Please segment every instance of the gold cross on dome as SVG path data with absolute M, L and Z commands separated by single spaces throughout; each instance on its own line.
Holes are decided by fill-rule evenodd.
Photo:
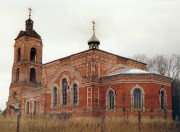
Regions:
M 29 19 L 31 16 L 32 9 L 30 8 L 28 8 L 29 12 Z

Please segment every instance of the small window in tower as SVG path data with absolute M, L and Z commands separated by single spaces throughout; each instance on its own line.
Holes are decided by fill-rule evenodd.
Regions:
M 20 81 L 19 80 L 19 68 L 17 68 L 16 71 L 16 82 Z
M 36 61 L 36 49 L 35 48 L 31 48 L 30 55 L 30 61 Z
M 17 62 L 21 60 L 21 49 L 19 47 L 17 54 Z
M 17 94 L 15 90 L 12 97 L 14 98 L 12 99 L 15 99 Z
M 30 82 L 34 82 L 35 84 L 36 80 L 36 72 L 35 68 L 31 68 L 30 71 Z

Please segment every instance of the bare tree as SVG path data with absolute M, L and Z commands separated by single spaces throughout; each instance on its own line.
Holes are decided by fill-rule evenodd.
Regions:
M 180 75 L 180 55 L 176 55 L 176 54 L 169 56 L 161 55 L 157 55 L 151 58 L 149 58 L 144 54 L 137 54 L 132 57 L 133 59 L 141 62 L 146 63 L 149 70 L 149 71 L 170 77 L 173 79 L 178 79 L 178 78 Z
M 164 55 L 158 55 L 149 60 L 148 66 L 150 71 L 157 73 L 161 75 L 166 75 L 166 74 L 168 71 L 168 57 L 167 57 Z
M 154 57 L 150 58 L 147 58 L 146 55 L 142 54 L 136 54 L 138 55 L 134 55 L 133 59 L 139 61 L 144 62 L 148 64 L 147 66 L 148 66 L 149 71 L 160 74 L 161 75 L 167 76 L 171 78 L 172 78 L 172 93 L 173 99 L 172 97 L 173 103 L 173 108 L 172 106 L 173 112 L 173 118 L 176 119 L 178 118 L 180 121 L 180 55 L 176 55 L 176 54 L 169 56 L 162 55 L 158 55 Z
M 137 61 L 139 61 L 147 64 L 149 60 L 149 58 L 144 54 L 135 54 L 132 58 Z
M 137 54 L 132 57 L 134 60 L 135 60 L 146 63 L 149 70 L 149 71 L 160 74 L 161 75 L 166 75 L 166 74 L 168 70 L 168 57 L 167 57 L 163 55 L 158 55 L 152 58 L 148 58 L 145 54 Z
M 174 55 L 176 54 L 172 55 L 173 56 L 169 57 L 168 62 L 168 67 L 167 76 L 173 78 L 174 79 L 178 79 L 180 74 L 180 55 Z

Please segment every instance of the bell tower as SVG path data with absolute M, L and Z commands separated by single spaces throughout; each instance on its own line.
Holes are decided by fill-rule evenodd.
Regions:
M 12 106 L 13 108 L 14 103 L 20 102 L 19 103 L 20 108 L 21 106 L 22 101 L 22 97 L 21 93 L 25 90 L 36 88 L 41 86 L 42 63 L 42 46 L 43 48 L 41 36 L 33 29 L 33 25 L 34 23 L 32 19 L 31 18 L 31 9 L 29 9 L 29 17 L 25 22 L 25 31 L 20 31 L 20 32 L 15 40 L 14 49 L 14 61 L 12 69 L 12 79 L 9 92 L 8 106 L 10 107 Z

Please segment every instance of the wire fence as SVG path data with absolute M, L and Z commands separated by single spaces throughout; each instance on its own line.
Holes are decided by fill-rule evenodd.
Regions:
M 149 132 L 150 131 L 156 131 L 158 128 L 160 131 L 169 132 L 179 132 L 180 130 L 180 122 L 166 119 L 163 118 L 158 120 L 154 119 L 148 118 L 143 117 L 141 111 L 138 111 L 136 117 L 127 117 L 129 116 L 121 117 L 111 117 L 105 116 L 97 117 L 91 118 L 93 117 L 78 117 L 64 118 L 60 118 L 42 115 L 42 117 L 38 115 L 33 116 L 30 115 L 26 117 L 26 116 L 21 117 L 21 122 L 18 116 L 15 121 L 15 119 L 13 118 L 2 118 L 2 120 L 0 120 L 0 125 L 5 127 L 4 128 L 3 130 L 6 130 L 6 127 L 12 127 L 11 131 L 14 131 L 19 132 L 20 130 L 24 132 L 29 131 L 47 132 L 51 131 L 55 132 L 64 131 L 69 131 L 74 130 L 81 131 L 83 130 L 88 132 L 92 131 L 96 132 L 117 131 L 122 131 L 126 132 L 133 131 L 141 132 L 145 131 Z

